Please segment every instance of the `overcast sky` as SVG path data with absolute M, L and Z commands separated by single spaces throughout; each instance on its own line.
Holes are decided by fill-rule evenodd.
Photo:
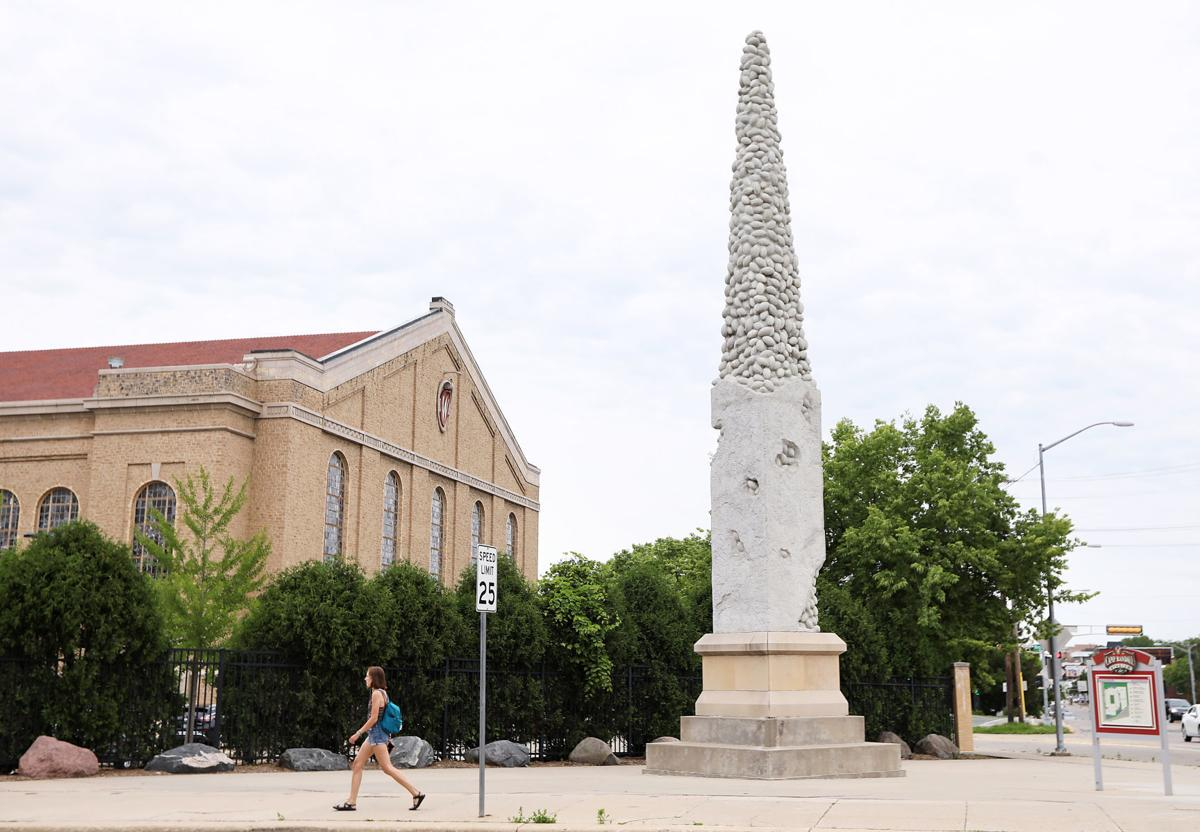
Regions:
M 1096 420 L 1132 419 L 1136 428 L 1097 427 L 1046 454 L 1049 502 L 1070 514 L 1091 547 L 1071 554 L 1070 583 L 1103 595 L 1058 614 L 1066 624 L 1141 624 L 1158 637 L 1200 636 L 1200 349 L 1200 5 L 1185 3 L 750 3 L 426 3 L 0 3 L 0 350 L 389 328 L 424 313 L 433 294 L 451 298 L 460 324 L 528 457 L 542 468 L 541 569 L 570 549 L 602 559 L 631 544 L 708 526 L 709 387 L 717 371 L 739 56 L 746 33 L 760 27 L 770 42 L 812 362 L 828 428 L 843 417 L 865 425 L 963 401 L 977 412 L 1013 477 L 1037 463 L 1037 448 Z M 1037 505 L 1036 471 L 1011 488 L 1026 506 Z

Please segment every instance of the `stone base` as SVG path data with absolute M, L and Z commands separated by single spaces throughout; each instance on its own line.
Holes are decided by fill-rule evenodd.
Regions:
M 899 745 L 864 742 L 864 720 L 857 716 L 829 717 L 758 718 L 689 716 L 681 719 L 681 743 L 655 743 L 648 745 L 645 773 L 759 779 L 841 778 L 905 776 L 900 764 Z
M 696 715 L 681 718 L 680 743 L 653 743 L 647 746 L 646 773 L 760 779 L 902 776 L 899 745 L 864 742 L 864 718 L 848 715 L 848 705 L 840 690 L 839 660 L 846 644 L 832 633 L 762 631 L 761 632 L 706 634 L 694 647 L 703 660 L 703 691 L 696 704 Z

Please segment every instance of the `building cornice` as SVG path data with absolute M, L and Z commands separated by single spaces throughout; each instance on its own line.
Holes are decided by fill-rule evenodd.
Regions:
M 251 415 L 259 415 L 263 408 L 262 404 L 239 394 L 227 391 L 217 393 L 188 395 L 170 394 L 153 394 L 124 397 L 91 398 L 83 400 L 84 410 L 107 410 L 144 407 L 158 407 L 191 406 L 199 404 L 227 405 L 247 411 Z
M 83 413 L 87 411 L 83 399 L 62 399 L 60 400 L 39 400 L 0 402 L 0 417 L 10 416 L 73 413 Z
M 330 434 L 378 451 L 386 455 L 507 500 L 535 511 L 540 511 L 540 504 L 536 501 L 465 472 L 427 458 L 412 451 L 390 443 L 383 439 L 324 416 L 293 403 L 282 402 L 264 404 L 260 418 L 289 418 L 310 425 Z

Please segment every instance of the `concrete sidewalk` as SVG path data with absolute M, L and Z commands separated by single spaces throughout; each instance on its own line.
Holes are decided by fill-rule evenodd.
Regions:
M 488 817 L 478 819 L 477 769 L 437 768 L 410 772 L 413 783 L 430 795 L 419 812 L 410 812 L 408 795 L 376 769 L 366 771 L 357 813 L 334 813 L 330 807 L 347 796 L 349 773 L 256 773 L 114 776 L 75 780 L 36 781 L 9 778 L 0 783 L 0 829 L 268 830 L 309 829 L 493 830 L 519 826 L 509 819 L 541 809 L 557 815 L 557 830 L 597 830 L 599 809 L 616 825 L 644 830 L 716 829 L 863 830 L 980 830 L 1012 832 L 1194 832 L 1200 828 L 1200 768 L 1186 767 L 1175 770 L 1175 797 L 1161 795 L 1161 768 L 1150 763 L 1106 763 L 1106 792 L 1094 792 L 1090 760 L 1079 758 L 906 761 L 904 778 L 847 780 L 757 781 L 643 775 L 641 765 L 594 768 L 570 766 L 488 770 Z

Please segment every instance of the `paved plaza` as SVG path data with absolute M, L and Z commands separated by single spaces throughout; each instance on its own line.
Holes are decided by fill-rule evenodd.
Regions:
M 409 812 L 407 795 L 377 770 L 367 770 L 357 813 L 337 814 L 330 807 L 346 797 L 349 773 L 256 772 L 202 775 L 133 775 L 45 781 L 4 778 L 0 783 L 0 829 L 269 830 L 298 829 L 444 830 L 513 828 L 515 816 L 543 810 L 556 815 L 556 829 L 597 829 L 600 809 L 614 826 L 644 830 L 715 829 L 864 830 L 980 830 L 1014 832 L 1193 832 L 1200 827 L 1200 767 L 1182 764 L 1174 769 L 1175 797 L 1163 797 L 1160 766 L 1143 762 L 1105 762 L 1106 792 L 1094 792 L 1090 758 L 1019 758 L 905 761 L 903 778 L 823 780 L 763 781 L 645 775 L 638 764 L 609 767 L 552 766 L 488 770 L 488 817 L 478 819 L 477 768 L 437 768 L 412 772 L 413 782 L 430 795 L 419 812 Z

